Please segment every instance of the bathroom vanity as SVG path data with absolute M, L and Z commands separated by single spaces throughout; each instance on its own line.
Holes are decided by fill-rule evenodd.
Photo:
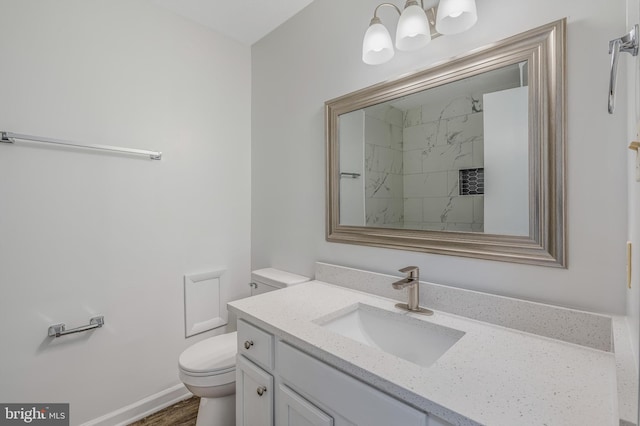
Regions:
M 237 365 L 237 425 L 274 425 L 274 412 L 277 425 L 306 425 L 323 426 L 356 424 L 376 426 L 399 424 L 410 426 L 441 425 L 450 424 L 430 418 L 426 414 L 318 360 L 284 341 L 240 319 L 238 339 L 240 356 Z
M 338 278 L 334 284 L 316 280 L 280 291 L 232 302 L 228 307 L 238 316 L 237 425 L 274 425 L 430 425 L 619 425 L 620 419 L 616 357 L 606 336 L 607 320 L 610 334 L 611 324 L 609 317 L 488 295 L 496 299 L 494 314 L 506 303 L 522 303 L 518 313 L 503 312 L 503 316 L 531 314 L 533 322 L 558 321 L 569 325 L 581 323 L 587 330 L 564 331 L 585 342 L 571 342 L 561 339 L 562 330 L 533 332 L 514 319 L 512 328 L 495 320 L 483 321 L 470 309 L 471 318 L 434 309 L 434 316 L 422 316 L 395 308 L 395 302 L 407 296 L 396 290 L 394 299 L 343 287 Z M 363 286 L 375 285 L 387 293 L 384 275 L 374 279 L 362 279 Z M 535 309 L 548 309 L 557 313 L 555 320 L 545 313 L 545 320 L 536 317 Z M 420 289 L 439 291 L 432 284 L 422 283 Z M 430 308 L 428 290 L 421 304 Z M 331 281 L 330 273 L 315 277 Z M 465 295 L 460 295 L 458 303 L 465 303 Z M 441 299 L 434 302 L 437 307 L 444 303 Z M 393 277 L 387 277 L 389 289 Z

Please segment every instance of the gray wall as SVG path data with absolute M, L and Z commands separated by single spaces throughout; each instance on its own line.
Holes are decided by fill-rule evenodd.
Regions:
M 223 331 L 225 327 L 186 340 L 184 336 L 183 275 L 227 268 L 232 298 L 247 294 L 250 265 L 250 49 L 141 0 L 60 0 L 53 2 L 34 0 L 0 0 L 0 58 L 0 129 L 81 142 L 163 151 L 162 161 L 24 143 L 0 146 L 0 321 L 0 402 L 70 402 L 73 426 L 121 408 L 180 383 L 177 367 L 178 355 L 190 344 Z M 47 337 L 48 325 L 63 322 L 70 328 L 83 325 L 95 314 L 105 315 L 106 326 L 96 331 L 57 339 Z

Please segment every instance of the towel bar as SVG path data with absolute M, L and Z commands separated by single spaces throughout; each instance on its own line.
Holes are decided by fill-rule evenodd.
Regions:
M 60 337 L 65 335 L 87 331 L 98 328 L 102 327 L 104 324 L 104 316 L 97 316 L 90 319 L 89 325 L 82 326 L 72 329 L 66 330 L 64 323 L 56 324 L 49 327 L 48 332 L 48 336 L 53 337 Z
M 68 146 L 106 151 L 148 156 L 153 160 L 161 160 L 162 156 L 162 152 L 151 151 L 103 145 L 90 145 L 73 142 L 57 139 L 13 133 L 12 132 L 0 131 L 0 142 L 7 143 L 13 143 L 17 139 Z
M 361 174 L 360 173 L 348 172 L 341 172 L 340 175 L 342 177 L 349 177 L 355 179 L 361 176 Z

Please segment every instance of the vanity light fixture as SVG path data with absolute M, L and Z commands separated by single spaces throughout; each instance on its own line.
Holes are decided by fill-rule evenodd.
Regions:
M 439 4 L 428 9 L 424 9 L 424 0 L 407 0 L 403 11 L 391 3 L 381 3 L 375 8 L 373 17 L 364 37 L 362 58 L 365 63 L 372 65 L 382 64 L 390 60 L 394 55 L 394 49 L 390 34 L 377 15 L 378 9 L 383 6 L 392 7 L 397 11 L 400 17 L 398 21 L 395 40 L 395 47 L 400 50 L 407 51 L 417 50 L 426 46 L 432 39 L 441 35 L 455 34 L 466 31 L 477 22 L 477 13 L 475 0 L 441 0 Z

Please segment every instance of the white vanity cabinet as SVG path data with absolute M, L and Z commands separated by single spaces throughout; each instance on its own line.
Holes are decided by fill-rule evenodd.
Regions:
M 238 349 L 236 402 L 237 426 L 261 426 L 265 425 L 292 426 L 449 426 L 449 424 L 412 407 L 336 369 L 243 320 L 238 320 Z
M 394 425 L 413 426 L 423 426 L 440 425 L 430 422 L 426 414 L 312 357 L 292 346 L 279 340 L 276 344 L 276 368 L 279 380 L 298 392 L 301 396 L 333 417 L 335 426 L 390 426 Z

